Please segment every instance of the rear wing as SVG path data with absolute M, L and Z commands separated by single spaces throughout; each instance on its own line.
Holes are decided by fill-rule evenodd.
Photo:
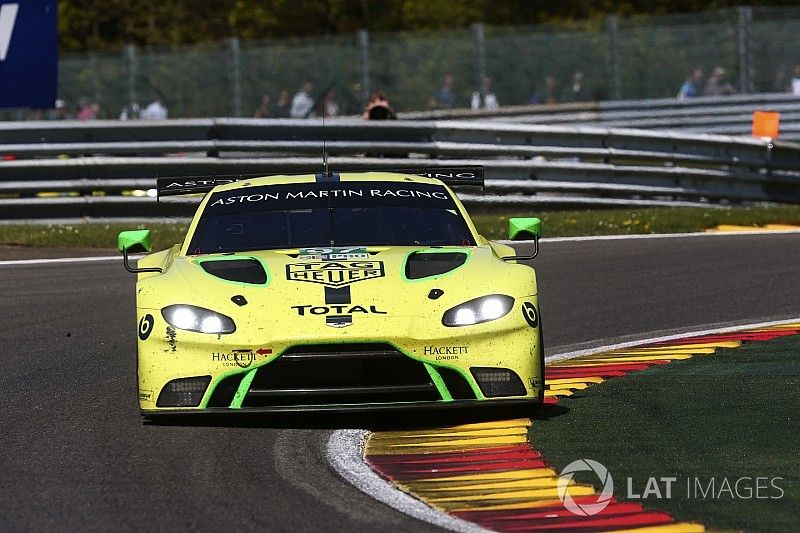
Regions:
M 205 193 L 217 186 L 258 177 L 264 177 L 264 174 L 240 174 L 234 175 L 178 176 L 157 177 L 157 197 Z M 380 171 L 408 174 L 437 179 L 449 186 L 469 186 L 484 187 L 484 166 L 475 165 L 458 167 L 436 166 L 396 169 L 380 169 Z M 309 174 L 306 172 L 294 175 Z M 348 172 L 346 169 L 339 172 Z M 362 169 L 353 171 L 366 171 Z

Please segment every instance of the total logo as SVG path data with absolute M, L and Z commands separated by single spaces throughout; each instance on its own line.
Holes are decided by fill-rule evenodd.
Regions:
M 566 466 L 559 476 L 557 486 L 558 495 L 565 508 L 577 516 L 592 516 L 602 512 L 613 499 L 614 485 L 612 477 L 605 466 L 593 459 L 579 459 Z M 576 502 L 569 492 L 570 487 L 573 486 L 573 476 L 578 472 L 595 472 L 602 485 L 602 489 L 593 502 L 582 498 L 580 503 Z
M 290 307 L 295 310 L 299 316 L 314 315 L 326 315 L 330 314 L 345 315 L 350 315 L 358 313 L 365 314 L 377 314 L 384 315 L 388 312 L 381 311 L 374 305 L 367 307 L 359 305 L 334 305 L 322 306 L 301 305 Z

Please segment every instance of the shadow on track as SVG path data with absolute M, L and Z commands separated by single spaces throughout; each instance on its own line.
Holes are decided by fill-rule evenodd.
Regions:
M 243 412 L 229 414 L 193 416 L 168 415 L 145 419 L 144 425 L 151 426 L 238 427 L 259 427 L 279 429 L 337 429 L 356 428 L 380 431 L 405 430 L 432 427 L 450 426 L 515 418 L 533 418 L 539 420 L 546 420 L 568 413 L 569 409 L 560 405 L 544 404 L 537 413 L 529 408 L 519 408 L 507 407 L 500 409 L 489 409 L 485 407 L 477 409 L 466 408 L 457 410 L 439 411 L 432 409 L 423 411 L 403 412 L 393 411 L 389 412 L 345 413 L 339 412 L 283 413 L 260 414 Z

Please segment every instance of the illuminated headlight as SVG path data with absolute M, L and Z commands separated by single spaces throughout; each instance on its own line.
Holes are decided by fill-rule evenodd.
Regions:
M 188 305 L 178 304 L 180 305 L 171 305 L 162 309 L 162 315 L 169 324 L 178 329 L 213 334 L 224 334 L 233 333 L 236 329 L 233 320 L 229 317 L 204 308 Z
M 514 298 L 504 295 L 490 295 L 471 300 L 448 310 L 443 315 L 442 322 L 445 326 L 454 327 L 470 325 L 481 323 L 501 318 L 510 312 L 513 306 Z

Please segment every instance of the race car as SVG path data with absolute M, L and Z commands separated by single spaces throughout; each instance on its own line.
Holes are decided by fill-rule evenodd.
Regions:
M 482 185 L 482 169 L 465 168 L 397 172 L 351 172 L 253 177 L 158 178 L 158 196 L 205 193 L 182 244 L 142 257 L 135 268 L 129 263 L 129 253 L 151 251 L 149 230 L 123 231 L 117 239 L 127 269 L 136 274 L 139 406 L 144 417 L 194 413 L 230 413 L 432 407 L 521 404 L 526 407 L 541 405 L 544 396 L 543 353 L 535 271 L 519 261 L 536 255 L 541 222 L 536 218 L 511 218 L 509 238 L 530 237 L 535 243 L 534 254 L 519 257 L 510 246 L 482 238 L 450 185 Z

